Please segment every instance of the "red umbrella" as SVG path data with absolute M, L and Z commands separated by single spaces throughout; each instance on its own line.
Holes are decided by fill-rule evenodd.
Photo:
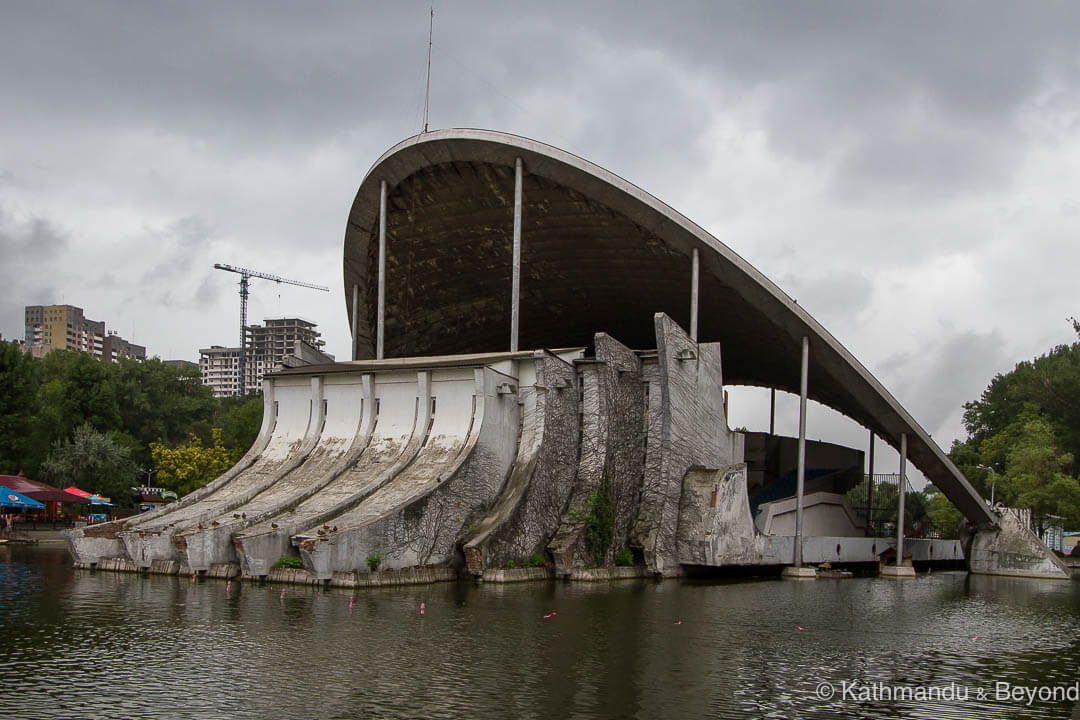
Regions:
M 35 500 L 42 502 L 52 502 L 77 503 L 87 505 L 91 503 L 85 498 L 40 482 L 29 479 L 21 474 L 14 476 L 0 475 L 0 484 Z

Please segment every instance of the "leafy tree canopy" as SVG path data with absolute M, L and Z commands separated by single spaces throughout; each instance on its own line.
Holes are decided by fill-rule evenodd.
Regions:
M 164 443 L 158 442 L 151 443 L 150 447 L 154 463 L 157 469 L 157 482 L 181 495 L 185 495 L 203 486 L 224 473 L 238 460 L 242 452 L 226 448 L 222 441 L 222 430 L 215 428 L 212 432 L 212 444 L 206 447 L 197 435 L 192 434 L 187 443 L 171 447 Z
M 200 381 L 198 371 L 165 363 L 155 358 L 143 362 L 125 359 L 117 363 L 103 362 L 87 354 L 56 350 L 37 360 L 15 343 L 0 342 L 0 474 L 23 473 L 49 482 L 71 484 L 124 501 L 131 493 L 108 484 L 104 476 L 124 479 L 125 487 L 145 482 L 156 461 L 150 446 L 155 443 L 166 449 L 190 446 L 192 433 L 199 438 L 202 449 L 212 455 L 221 446 L 230 458 L 242 455 L 253 443 L 262 421 L 262 396 L 217 399 Z M 88 474 L 80 474 L 72 459 L 82 454 Z M 118 458 L 124 453 L 135 469 L 130 474 Z M 173 482 L 178 486 L 197 482 L 189 478 Z M 102 452 L 102 458 L 89 458 L 90 452 Z M 152 475 L 153 484 L 159 484 L 159 475 Z
M 1067 527 L 1080 527 L 1080 483 L 1077 479 L 1080 450 L 1080 343 L 1057 346 L 1041 357 L 1019 363 L 1012 372 L 995 376 L 978 400 L 965 404 L 964 422 L 969 438 L 953 443 L 949 456 L 982 494 L 1006 505 L 1032 509 L 1037 523 L 1044 527 L 1049 516 L 1063 517 Z M 1072 319 L 1073 328 L 1080 336 L 1080 323 Z
M 136 479 L 136 465 L 131 456 L 130 449 L 114 441 L 108 434 L 97 431 L 94 427 L 87 423 L 77 427 L 71 440 L 63 439 L 57 440 L 48 456 L 42 464 L 41 472 L 45 480 L 60 487 L 76 486 L 83 490 L 108 497 L 117 505 L 129 504 L 133 495 L 131 488 Z

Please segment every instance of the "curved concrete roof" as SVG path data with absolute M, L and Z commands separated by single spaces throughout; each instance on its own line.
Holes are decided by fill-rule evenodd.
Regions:
M 500 132 L 450 128 L 408 138 L 381 155 L 363 180 L 349 215 L 344 244 L 344 287 L 347 307 L 357 285 L 362 311 L 357 318 L 357 358 L 374 358 L 377 288 L 377 261 L 380 182 L 388 186 L 385 356 L 389 357 L 506 351 L 509 345 L 512 230 L 515 158 L 524 164 L 520 348 L 590 345 L 595 332 L 604 331 L 633 348 L 653 347 L 653 313 L 663 311 L 688 328 L 691 254 L 700 249 L 700 342 L 722 342 L 725 382 L 800 392 L 801 337 L 810 338 L 809 396 L 865 425 L 895 447 L 906 431 L 911 461 L 948 496 L 966 517 L 981 524 L 997 524 L 994 515 L 947 456 L 890 393 L 826 330 L 785 293 L 731 249 L 678 212 L 627 181 L 579 157 L 533 140 Z

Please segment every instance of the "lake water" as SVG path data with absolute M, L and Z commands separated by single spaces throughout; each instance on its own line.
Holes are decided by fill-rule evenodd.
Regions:
M 938 573 L 904 581 L 869 578 L 807 581 L 628 581 L 609 584 L 551 583 L 503 585 L 462 583 L 387 589 L 328 590 L 73 570 L 61 546 L 0 546 L 0 718 L 730 718 L 766 717 L 785 718 L 1072 718 L 1080 659 L 1080 584 Z M 1005 686 L 1012 692 L 1043 692 L 1043 699 L 1004 695 Z

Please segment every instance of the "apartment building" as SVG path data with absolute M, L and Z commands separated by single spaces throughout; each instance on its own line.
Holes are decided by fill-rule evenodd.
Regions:
M 107 361 L 117 362 L 121 358 L 146 359 L 146 348 L 127 341 L 114 332 L 107 332 L 105 322 L 92 320 L 86 317 L 82 308 L 66 304 L 43 306 L 24 306 L 24 340 L 35 356 L 41 356 L 52 350 L 69 350 L 91 354 Z
M 322 351 L 325 343 L 317 329 L 317 324 L 300 318 L 265 318 L 262 325 L 250 325 L 245 328 L 247 346 L 244 385 L 245 393 L 260 392 L 264 375 L 292 362 L 291 358 L 303 357 L 305 362 L 310 362 L 313 357 L 319 361 L 332 362 L 334 358 Z M 214 346 L 200 349 L 200 370 L 203 384 L 210 386 L 217 397 L 240 395 L 240 347 Z

